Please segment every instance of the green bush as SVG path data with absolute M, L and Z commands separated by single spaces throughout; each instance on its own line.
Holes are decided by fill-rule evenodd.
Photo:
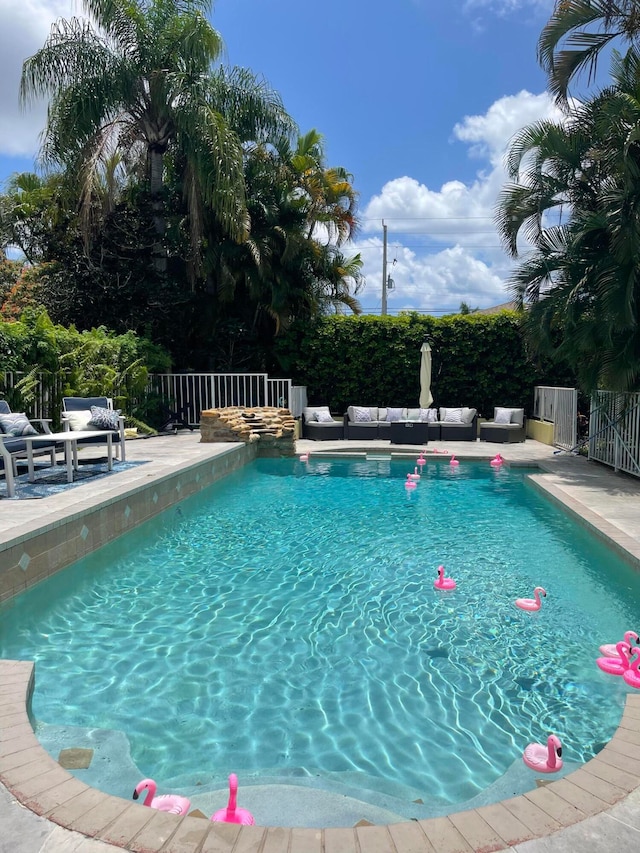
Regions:
M 40 377 L 47 387 L 50 407 L 48 415 L 58 422 L 62 396 L 106 396 L 113 399 L 114 406 L 134 414 L 135 402 L 144 394 L 149 372 L 170 372 L 171 366 L 169 355 L 161 348 L 131 332 L 118 335 L 103 327 L 80 332 L 73 326 L 66 328 L 52 323 L 46 311 L 31 308 L 25 310 L 18 321 L 0 321 L 0 364 L 5 373 L 11 371 L 25 374 L 16 387 L 10 389 L 5 381 L 0 389 L 13 407 L 20 406 L 28 411 L 36 396 Z
M 570 371 L 551 364 L 534 363 L 527 354 L 518 313 L 505 311 L 495 315 L 455 315 L 439 318 L 410 313 L 397 316 L 333 316 L 323 318 L 312 324 L 294 325 L 276 341 L 274 370 L 290 375 L 295 384 L 305 385 L 310 404 L 328 404 L 333 412 L 344 412 L 349 404 L 392 406 L 418 406 L 420 349 L 426 339 L 432 347 L 432 392 L 435 406 L 474 406 L 483 417 L 492 417 L 494 406 L 524 406 L 530 415 L 535 385 L 575 385 L 575 378 Z

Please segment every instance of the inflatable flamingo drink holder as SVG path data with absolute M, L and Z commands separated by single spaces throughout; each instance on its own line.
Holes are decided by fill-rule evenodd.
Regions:
M 552 773 L 561 770 L 563 766 L 562 755 L 562 746 L 558 737 L 554 735 L 550 735 L 547 739 L 547 745 L 536 743 L 529 744 L 525 749 L 523 755 L 523 760 L 526 765 L 537 772 L 548 773 Z
M 236 804 L 238 784 L 237 774 L 232 773 L 229 777 L 229 799 L 227 807 L 219 810 L 209 819 L 213 822 L 226 822 L 247 825 L 254 825 L 255 821 L 253 815 L 247 810 L 242 808 L 238 808 Z

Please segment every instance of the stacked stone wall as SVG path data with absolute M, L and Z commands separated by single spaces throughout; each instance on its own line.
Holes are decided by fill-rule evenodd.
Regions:
M 273 407 L 228 407 L 202 411 L 200 423 L 201 442 L 207 443 L 228 442 L 243 442 L 249 444 L 257 443 L 257 456 L 295 456 L 295 420 L 288 409 Z

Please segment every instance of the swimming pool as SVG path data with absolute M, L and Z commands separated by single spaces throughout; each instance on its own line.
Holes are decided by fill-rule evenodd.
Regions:
M 358 774 L 393 788 L 402 785 L 453 804 L 465 800 L 495 780 L 520 754 L 525 744 L 553 729 L 562 737 L 568 759 L 583 760 L 616 728 L 626 687 L 596 670 L 597 645 L 638 624 L 638 575 L 527 486 L 520 474 L 467 463 L 453 473 L 445 462 L 431 462 L 416 492 L 408 495 L 402 487 L 407 463 L 379 461 L 276 461 L 262 460 L 21 597 L 2 614 L 1 654 L 38 661 L 34 711 L 38 719 L 125 730 L 140 770 L 164 781 L 212 771 L 272 775 L 302 767 L 324 776 Z M 550 593 L 540 614 L 521 614 L 512 603 L 540 582 Z M 459 582 L 455 593 L 436 593 L 431 585 L 440 561 Z

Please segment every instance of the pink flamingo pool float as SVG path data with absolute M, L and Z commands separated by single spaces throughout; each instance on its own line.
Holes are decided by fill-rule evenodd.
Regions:
M 629 644 L 621 640 L 616 646 L 616 658 L 604 656 L 596 659 L 597 666 L 605 673 L 618 676 L 623 675 L 630 668 L 630 662 L 631 648 Z
M 420 480 L 421 476 L 418 472 L 417 466 L 416 466 L 413 473 L 409 473 L 407 476 L 411 479 L 416 481 Z
M 236 803 L 238 784 L 237 774 L 232 773 L 229 777 L 229 798 L 227 807 L 217 811 L 209 818 L 213 822 L 224 822 L 248 825 L 254 825 L 255 821 L 254 817 L 248 810 L 237 807 Z
M 302 454 L 299 456 L 299 460 L 302 462 L 308 462 L 309 460 L 309 452 Z
M 151 779 L 142 779 L 135 788 L 132 796 L 134 800 L 138 799 L 143 790 L 147 789 L 148 792 L 142 805 L 165 812 L 178 815 L 182 815 L 187 814 L 190 807 L 190 800 L 182 796 L 171 794 L 156 796 L 157 786 L 155 781 Z
M 501 467 L 504 461 L 504 460 L 500 453 L 497 453 L 495 457 L 493 457 L 490 461 L 490 465 L 494 467 Z
M 525 749 L 523 755 L 523 760 L 528 767 L 538 772 L 550 773 L 559 771 L 563 767 L 562 754 L 562 748 L 561 743 L 558 737 L 554 735 L 549 735 L 546 746 L 539 743 L 531 743 Z
M 434 582 L 434 586 L 436 589 L 451 590 L 456 588 L 456 582 L 451 578 L 445 577 L 445 569 L 443 565 L 440 565 L 437 570 L 438 576 Z
M 541 587 L 536 587 L 534 590 L 534 598 L 520 598 L 515 601 L 515 604 L 518 608 L 529 611 L 538 611 L 541 607 L 541 600 L 540 596 L 546 597 L 546 591 Z
M 417 464 L 420 468 L 422 473 L 422 468 L 426 463 L 426 459 L 424 455 L 425 451 L 421 451 L 420 455 L 417 460 Z
M 630 650 L 631 656 L 630 665 L 628 669 L 623 672 L 624 681 L 630 686 L 637 689 L 640 689 L 640 673 L 639 669 L 640 665 L 640 647 L 635 647 Z
M 417 483 L 412 477 L 411 473 L 408 473 L 404 484 L 406 489 L 410 490 L 412 489 L 416 489 L 417 487 Z
M 618 657 L 617 643 L 612 643 L 608 644 L 604 644 L 600 646 L 599 650 L 602 655 L 606 657 Z M 640 639 L 637 633 L 633 631 L 626 631 L 622 640 L 630 646 L 630 647 L 638 643 Z
M 455 455 L 452 455 L 449 465 L 454 467 L 459 465 L 459 461 L 455 458 Z

